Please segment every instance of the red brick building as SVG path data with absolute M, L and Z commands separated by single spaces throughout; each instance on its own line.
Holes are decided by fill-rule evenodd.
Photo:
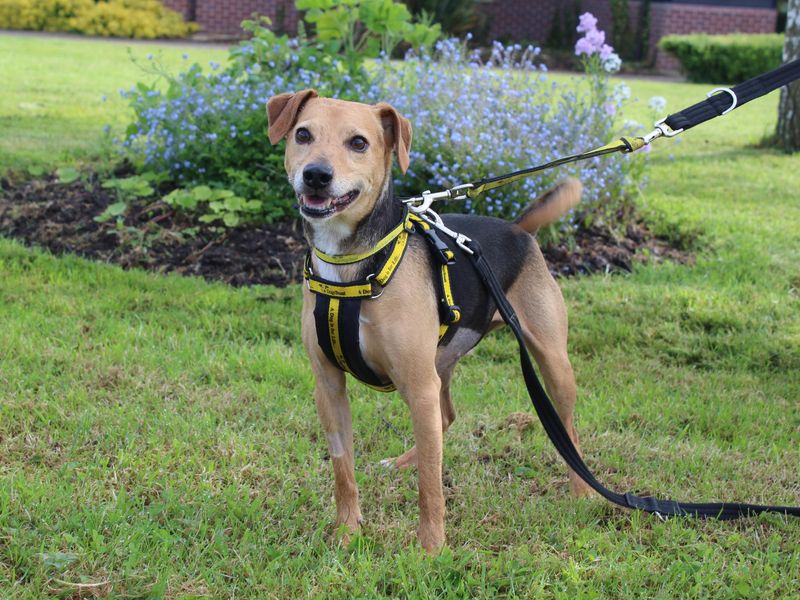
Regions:
M 702 32 L 715 34 L 736 32 L 755 33 L 775 32 L 777 12 L 774 0 L 651 0 L 649 49 L 654 52 L 659 39 L 666 35 Z M 277 29 L 290 32 L 296 31 L 298 16 L 293 0 L 163 0 L 166 5 L 180 12 L 188 19 L 200 23 L 204 35 L 212 37 L 239 37 L 242 33 L 238 23 L 256 13 L 270 17 Z M 547 40 L 553 25 L 555 12 L 573 4 L 568 0 L 495 0 L 481 7 L 489 14 L 491 21 L 490 37 L 541 43 Z M 611 12 L 609 0 L 580 0 L 580 8 L 598 17 L 600 28 L 608 31 L 611 27 Z M 676 68 L 677 64 L 667 55 L 656 53 L 657 67 L 664 69 Z M 637 23 L 642 5 L 641 0 L 629 0 L 631 23 Z

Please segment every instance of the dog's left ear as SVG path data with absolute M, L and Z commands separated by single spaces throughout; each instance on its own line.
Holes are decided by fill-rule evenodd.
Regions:
M 386 103 L 379 103 L 374 106 L 379 112 L 380 118 L 382 123 L 387 144 L 393 146 L 398 158 L 398 163 L 402 172 L 405 173 L 409 166 L 409 155 L 412 139 L 412 128 L 409 120 L 399 114 L 394 107 Z
M 297 116 L 305 103 L 310 99 L 318 96 L 317 92 L 312 89 L 308 89 L 294 93 L 285 93 L 274 96 L 269 99 L 267 103 L 267 111 L 269 124 L 268 135 L 270 142 L 274 145 L 284 138 L 291 129 L 297 120 Z

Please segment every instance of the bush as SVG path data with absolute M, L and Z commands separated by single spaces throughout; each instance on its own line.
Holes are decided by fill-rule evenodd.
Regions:
M 232 51 L 232 66 L 206 74 L 198 64 L 177 77 L 171 77 L 166 93 L 141 84 L 126 94 L 138 115 L 123 143 L 142 169 L 166 173 L 173 183 L 187 189 L 200 185 L 233 191 L 241 200 L 260 200 L 260 213 L 250 212 L 248 220 L 266 220 L 296 216 L 295 197 L 283 171 L 283 144 L 271 148 L 266 137 L 265 103 L 272 94 L 313 87 L 325 96 L 369 102 L 389 101 L 411 120 L 415 130 L 411 171 L 398 183 L 400 193 L 412 194 L 511 171 L 610 142 L 620 124 L 627 134 L 635 134 L 637 125 L 622 121 L 621 110 L 629 92 L 625 86 L 610 87 L 609 74 L 619 67 L 619 59 L 594 28 L 584 30 L 592 39 L 580 46 L 588 77 L 557 88 L 544 67 L 535 65 L 538 49 L 495 44 L 489 59 L 483 62 L 456 39 L 439 43 L 434 51 L 414 51 L 403 62 L 389 61 L 386 54 L 367 69 L 360 63 L 353 64 L 337 41 L 334 54 L 327 42 L 279 36 L 257 23 L 249 22 L 253 37 Z M 512 218 L 536 195 L 568 171 L 585 183 L 585 203 L 561 225 L 561 233 L 570 234 L 578 224 L 616 223 L 643 179 L 643 155 L 594 159 L 496 190 L 473 203 L 460 203 L 447 208 Z M 545 238 L 556 233 L 555 229 L 542 233 Z
M 476 38 L 482 39 L 488 28 L 488 14 L 478 5 L 487 4 L 492 0 L 403 0 L 413 14 L 422 17 L 427 16 L 440 25 L 446 34 L 457 37 L 470 33 Z
M 184 37 L 198 29 L 196 24 L 184 22 L 180 14 L 164 7 L 159 0 L 0 0 L 0 28 L 56 32 L 68 32 L 109 37 L 149 38 Z
M 659 43 L 659 47 L 675 55 L 690 80 L 696 82 L 727 84 L 739 83 L 780 66 L 783 43 L 783 36 L 779 34 L 734 34 L 713 36 L 697 34 L 665 36 Z

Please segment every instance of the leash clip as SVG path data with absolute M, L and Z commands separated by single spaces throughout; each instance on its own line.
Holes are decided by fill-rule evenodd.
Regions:
M 438 192 L 425 191 L 419 196 L 412 197 L 402 201 L 408 205 L 411 212 L 420 215 L 429 210 L 433 202 L 441 200 L 462 200 L 468 198 L 466 190 L 473 188 L 473 184 L 463 184 Z
M 665 117 L 655 122 L 655 129 L 642 137 L 646 146 L 659 137 L 674 137 L 683 132 L 683 128 L 676 130 L 671 129 L 665 122 L 668 117 Z

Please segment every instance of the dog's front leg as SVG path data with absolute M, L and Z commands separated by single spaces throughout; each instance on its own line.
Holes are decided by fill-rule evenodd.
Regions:
M 304 306 L 302 324 L 302 336 L 315 378 L 314 399 L 322 427 L 326 437 L 335 479 L 336 524 L 337 531 L 342 524 L 347 528 L 342 537 L 342 542 L 347 544 L 349 540 L 349 533 L 355 533 L 359 528 L 362 520 L 355 477 L 352 418 L 346 391 L 346 382 L 344 373 L 329 362 L 319 347 L 313 317 L 314 297 L 309 291 L 304 296 Z
M 329 452 L 333 466 L 335 480 L 336 524 L 337 531 L 342 524 L 348 528 L 342 535 L 343 544 L 349 543 L 349 533 L 354 533 L 359 529 L 362 519 L 354 470 L 354 455 L 352 422 L 349 403 L 346 392 L 344 373 L 335 368 L 325 369 L 324 365 L 320 365 L 322 372 L 316 372 L 317 379 L 314 395 L 318 414 L 327 439 Z
M 437 374 L 433 372 L 427 377 L 416 376 L 406 385 L 398 388 L 410 409 L 414 432 L 417 454 L 420 521 L 418 531 L 419 542 L 428 553 L 436 553 L 445 543 L 444 524 L 445 507 L 442 486 L 443 433 L 442 428 L 442 417 L 439 402 L 441 382 Z

